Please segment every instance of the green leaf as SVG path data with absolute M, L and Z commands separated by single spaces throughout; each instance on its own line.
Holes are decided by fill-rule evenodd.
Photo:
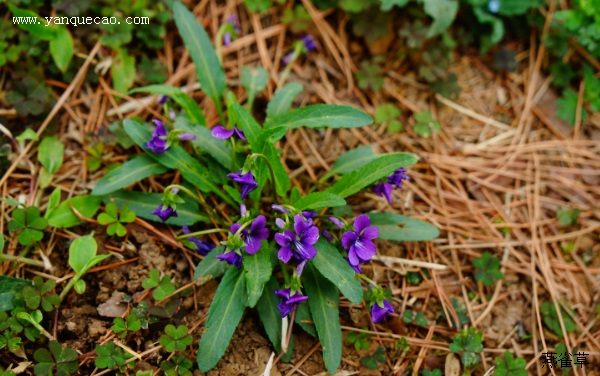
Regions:
M 121 190 L 112 193 L 105 198 L 105 202 L 114 202 L 118 208 L 123 209 L 125 205 L 138 217 L 160 223 L 160 219 L 151 212 L 161 205 L 162 194 L 158 193 L 152 193 L 136 191 L 129 191 Z M 178 217 L 171 217 L 165 223 L 178 226 L 186 225 L 190 226 L 198 222 L 209 222 L 208 216 L 200 211 L 198 204 L 190 198 L 186 198 L 184 203 L 177 204 L 177 209 Z
M 252 12 L 266 12 L 271 5 L 272 4 L 271 0 L 244 0 L 244 5 Z
M 122 165 L 111 171 L 100 180 L 93 189 L 92 194 L 97 195 L 104 195 L 118 190 L 131 185 L 141 180 L 154 175 L 159 175 L 165 173 L 168 169 L 148 155 L 139 155 L 128 161 Z
M 74 226 L 83 223 L 79 219 L 73 212 L 71 205 L 83 216 L 89 218 L 93 217 L 98 210 L 104 196 L 85 195 L 72 198 L 62 202 L 56 209 L 52 211 L 48 218 L 48 221 L 51 226 L 59 228 L 65 228 Z
M 196 146 L 210 155 L 226 169 L 230 170 L 232 166 L 232 151 L 230 142 L 226 140 L 216 138 L 212 136 L 212 131 L 204 127 L 192 124 L 185 117 L 177 117 L 174 124 L 174 129 L 180 129 L 188 133 L 193 133 L 197 139 L 190 141 Z
M 333 185 L 326 192 L 332 193 L 344 198 L 356 193 L 362 189 L 374 183 L 383 178 L 388 176 L 401 167 L 405 167 L 416 163 L 417 157 L 411 154 L 405 153 L 395 153 L 381 156 L 351 173 L 344 176 Z
M 276 148 L 270 144 L 265 144 L 264 147 L 263 153 L 268 159 L 272 167 L 275 180 L 276 190 L 277 194 L 281 196 L 285 196 L 290 189 L 291 183 L 289 175 L 285 169 L 277 152 L 281 149 Z M 259 166 L 265 162 L 263 161 L 259 161 Z
M 31 281 L 23 279 L 4 275 L 0 275 L 0 312 L 5 311 L 11 311 L 14 307 L 13 302 L 13 298 L 18 294 L 26 287 L 32 285 Z M 2 238 L 1 234 L 0 238 Z
M 74 240 L 69 249 L 69 264 L 74 271 L 78 274 L 83 274 L 87 271 L 86 267 L 90 261 L 96 256 L 97 250 L 97 244 L 92 233 Z
M 48 23 L 36 13 L 32 11 L 18 8 L 13 5 L 9 4 L 9 8 L 13 15 L 17 17 L 34 17 L 38 18 L 38 23 L 20 23 L 16 24 L 20 29 L 27 31 L 38 38 L 49 41 L 53 40 L 56 36 L 57 30 L 58 28 L 54 25 L 46 26 Z
M 263 242 L 263 245 L 257 253 L 250 255 L 244 252 L 243 259 L 243 266 L 245 271 L 246 285 L 248 293 L 248 305 L 251 309 L 256 305 L 262 294 L 265 283 L 271 278 L 272 268 L 270 257 L 269 246 L 269 242 Z
M 314 323 L 307 323 L 302 321 L 309 321 L 314 322 L 311 314 L 310 309 L 308 304 L 301 304 L 297 306 L 296 313 L 295 323 L 301 326 L 307 333 L 316 338 L 318 335 Z
M 197 20 L 195 16 L 187 9 L 185 5 L 178 1 L 174 1 L 171 6 L 173 11 L 175 23 L 195 65 L 198 80 L 200 83 L 204 92 L 217 103 L 224 94 L 226 89 L 226 80 L 223 68 L 220 63 L 212 46 L 209 37 L 204 28 Z
M 270 130 L 271 134 L 270 141 L 275 142 L 281 139 L 287 131 L 298 128 L 302 126 L 310 128 L 328 127 L 329 128 L 353 128 L 360 127 L 371 124 L 374 120 L 364 112 L 348 106 L 325 104 L 318 104 L 299 108 L 270 119 L 265 124 L 265 128 Z
M 117 49 L 116 52 L 117 52 L 110 69 L 113 88 L 118 92 L 123 94 L 127 93 L 128 89 L 133 85 L 135 77 L 135 60 L 134 56 L 129 55 L 125 49 Z
M 557 116 L 562 119 L 569 123 L 569 125 L 574 126 L 576 120 L 578 101 L 579 101 L 578 94 L 574 91 L 569 88 L 563 91 L 561 98 L 556 101 L 557 109 Z M 581 114 L 581 121 L 584 121 L 587 115 L 585 109 L 582 109 Z
M 303 89 L 302 84 L 296 82 L 292 82 L 287 84 L 282 88 L 276 91 L 271 100 L 268 104 L 266 112 L 268 119 L 274 118 L 278 116 L 288 112 L 295 98 Z
M 183 149 L 179 146 L 173 146 L 164 154 L 158 154 L 149 152 L 148 155 L 166 167 L 180 171 L 183 177 L 201 191 L 206 192 L 213 192 L 224 200 L 232 205 L 236 205 L 235 201 L 223 192 L 214 182 L 205 166 L 200 163 Z M 124 122 L 124 128 L 126 132 L 137 145 L 141 147 L 151 138 L 151 132 L 139 123 L 126 119 Z
M 403 241 L 425 241 L 434 239 L 439 236 L 439 230 L 434 226 L 428 223 L 398 214 L 388 213 L 368 213 L 372 225 L 379 227 L 379 234 L 378 238 L 386 240 Z
M 47 208 L 45 213 L 44 216 L 45 219 L 48 219 L 53 210 L 57 207 L 60 202 L 61 196 L 61 191 L 60 187 L 56 187 L 50 195 L 48 202 Z
M 34 130 L 30 128 L 26 128 L 21 134 L 14 138 L 18 141 L 25 142 L 23 141 L 32 140 L 38 141 L 39 137 L 38 139 L 37 133 Z
M 509 16 L 522 15 L 526 13 L 530 9 L 544 4 L 544 0 L 503 0 L 499 1 L 499 5 L 498 14 L 504 16 Z
M 74 54 L 74 42 L 72 37 L 70 33 L 66 27 L 62 26 L 57 28 L 56 34 L 55 38 L 51 40 L 49 46 L 51 55 L 55 63 L 61 72 L 65 73 Z
M 244 303 L 246 292 L 244 272 L 234 267 L 228 269 L 219 285 L 209 310 L 204 333 L 201 338 L 198 351 L 197 361 L 200 371 L 207 372 L 215 366 L 224 354 L 235 330 L 243 314 L 245 307 Z
M 293 204 L 297 209 L 304 210 L 312 210 L 324 208 L 341 206 L 346 204 L 346 201 L 338 196 L 337 195 L 325 192 L 314 192 L 309 194 Z
M 320 180 L 325 180 L 336 174 L 345 174 L 356 170 L 379 157 L 377 156 L 373 150 L 372 144 L 359 147 L 350 150 L 338 157 L 332 169 L 323 176 Z
M 61 166 L 63 162 L 64 148 L 63 143 L 55 137 L 45 137 L 41 142 L 39 146 L 38 153 L 38 159 L 40 162 L 51 175 L 58 170 Z
M 339 299 L 338 292 L 335 286 L 317 272 L 315 268 L 309 262 L 303 274 L 303 281 L 306 291 L 308 297 L 309 295 L 308 303 L 317 331 L 319 339 L 323 349 L 323 356 L 326 369 L 330 374 L 334 374 L 339 367 L 341 361 L 342 347 L 342 335 L 339 316 Z
M 86 288 L 86 284 L 84 280 L 78 279 L 80 280 L 75 281 L 73 288 L 77 294 L 81 294 L 85 293 Z
M 375 120 L 376 124 L 381 124 L 385 122 L 396 118 L 400 116 L 401 112 L 395 105 L 391 104 L 387 104 L 376 107 Z
M 581 212 L 581 210 L 577 208 L 559 207 L 556 212 L 557 218 L 562 226 L 571 225 L 576 225 L 578 221 L 579 216 Z
M 243 86 L 246 90 L 248 94 L 248 98 L 249 108 L 251 110 L 250 104 L 254 102 L 256 95 L 265 89 L 267 85 L 268 79 L 268 74 L 265 68 L 261 67 L 257 67 L 253 69 L 251 69 L 246 66 L 242 66 L 241 78 L 241 82 Z
M 456 16 L 459 6 L 458 0 L 423 0 L 424 5 L 423 5 L 425 13 L 432 17 L 433 21 L 429 27 L 426 36 L 428 39 L 436 36 L 447 30 L 454 20 Z
M 400 8 L 404 7 L 408 2 L 408 0 L 381 0 L 381 7 L 380 9 L 385 12 L 389 11 L 393 8 L 392 7 L 396 6 Z
M 256 306 L 258 313 L 260 319 L 267 334 L 277 353 L 281 353 L 281 343 L 282 339 L 281 335 L 282 327 L 282 321 L 281 314 L 277 307 L 279 303 L 279 299 L 273 292 L 281 287 L 273 274 L 265 285 L 262 294 Z
M 207 254 L 198 264 L 195 271 L 193 279 L 196 280 L 203 277 L 203 280 L 215 279 L 219 277 L 224 274 L 227 267 L 227 263 L 215 257 L 223 252 L 224 246 L 221 245 L 216 247 Z
M 176 87 L 167 85 L 150 85 L 143 87 L 134 89 L 129 92 L 129 94 L 139 93 L 139 92 L 163 95 L 167 96 L 175 101 L 186 113 L 193 123 L 206 127 L 206 120 L 201 109 L 196 102 L 180 89 Z
M 262 144 L 260 141 L 260 137 L 263 132 L 263 128 L 259 125 L 249 112 L 237 103 L 233 103 L 231 107 L 237 120 L 238 125 L 242 130 L 252 148 L 252 151 L 256 153 L 262 153 Z
M 319 271 L 322 275 L 339 288 L 344 296 L 354 304 L 361 304 L 363 299 L 363 292 L 361 284 L 354 271 L 350 266 L 343 258 L 336 248 L 324 239 L 321 236 L 315 246 L 317 253 L 312 263 Z
M 472 263 L 476 270 L 475 274 L 475 278 L 478 282 L 482 282 L 486 286 L 491 286 L 495 280 L 503 279 L 503 275 L 499 269 L 501 265 L 499 259 L 492 256 L 492 254 L 488 252 L 484 252 L 480 258 L 475 258 Z

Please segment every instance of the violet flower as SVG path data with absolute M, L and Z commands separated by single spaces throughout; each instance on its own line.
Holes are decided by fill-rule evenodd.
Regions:
M 269 237 L 269 231 L 266 227 L 266 219 L 264 215 L 258 215 L 254 220 L 250 226 L 249 231 L 245 229 L 241 231 L 245 236 L 244 241 L 246 245 L 245 249 L 248 254 L 254 254 L 259 251 L 261 247 L 262 241 Z
M 378 323 L 383 322 L 386 316 L 394 313 L 394 308 L 387 299 L 384 299 L 382 303 L 374 303 L 371 309 L 372 323 Z
M 144 146 L 149 149 L 153 152 L 157 154 L 164 154 L 168 150 L 167 139 L 167 132 L 164 125 L 161 121 L 157 120 L 153 120 L 153 122 L 156 126 L 156 127 L 149 142 L 145 143 Z
M 275 234 L 275 240 L 281 247 L 278 253 L 278 258 L 287 264 L 292 257 L 300 262 L 297 268 L 297 274 L 301 275 L 303 268 L 308 260 L 312 260 L 315 256 L 317 251 L 314 245 L 318 240 L 319 236 L 319 231 L 317 227 L 313 225 L 312 220 L 303 218 L 300 214 L 294 216 L 294 231 L 289 230 L 285 230 L 281 233 Z
M 289 214 L 290 212 L 290 210 L 286 208 L 281 205 L 276 204 L 272 204 L 271 207 L 273 209 L 285 214 Z
M 254 176 L 249 170 L 246 174 L 242 174 L 243 170 L 233 173 L 226 175 L 236 183 L 242 185 L 241 196 L 242 201 L 247 195 L 258 187 L 258 183 L 255 180 Z
M 378 195 L 381 197 L 385 196 L 389 204 L 390 203 L 392 202 L 392 197 L 391 193 L 393 189 L 393 185 L 385 182 L 380 182 L 382 183 L 377 184 L 373 187 L 373 191 Z
M 318 217 L 318 213 L 315 211 L 302 211 L 302 214 L 304 218 L 309 219 L 316 219 L 314 218 Z
M 375 244 L 371 241 L 378 237 L 379 229 L 374 226 L 370 226 L 370 218 L 365 214 L 361 214 L 355 219 L 354 226 L 355 231 L 348 231 L 343 234 L 341 240 L 342 245 L 348 252 L 348 261 L 353 268 L 358 266 L 362 263 L 369 261 L 376 253 L 376 249 Z
M 234 129 L 232 130 L 228 130 L 221 125 L 216 125 L 212 130 L 212 136 L 219 139 L 227 139 L 233 136 L 234 132 L 238 138 L 244 141 L 246 141 L 247 140 L 242 130 L 237 127 L 237 125 L 234 125 Z
M 397 188 L 402 189 L 402 181 L 405 180 L 410 180 L 410 179 L 406 174 L 407 170 L 406 169 L 402 167 L 397 170 L 391 175 L 388 178 L 388 183 L 396 186 Z
M 239 269 L 241 269 L 242 265 L 242 256 L 235 251 L 232 251 L 234 250 L 228 252 L 214 256 L 218 259 L 225 261 L 231 265 L 235 266 Z
M 336 240 L 334 238 L 328 230 L 324 229 L 322 231 L 322 235 L 325 237 L 328 242 L 332 243 Z
M 193 236 L 186 238 L 184 239 L 195 245 L 196 249 L 197 252 L 202 255 L 205 256 L 213 249 L 217 246 L 213 242 L 204 241 Z M 187 226 L 182 226 L 182 231 L 185 235 L 190 233 L 189 227 Z
M 161 204 L 151 213 L 155 215 L 156 215 L 160 218 L 163 223 L 167 221 L 169 218 L 174 217 L 178 217 L 178 214 L 172 207 Z
M 280 310 L 282 318 L 288 316 L 291 311 L 293 310 L 294 306 L 300 304 L 308 299 L 308 297 L 303 295 L 299 292 L 295 292 L 294 294 L 290 296 L 291 288 L 284 288 L 286 289 L 276 290 L 274 292 L 281 300 L 278 306 L 279 311 Z
M 237 16 L 235 15 L 230 15 L 225 21 L 224 25 L 228 24 L 231 25 L 230 30 L 225 31 L 223 34 L 223 45 L 228 47 L 231 43 L 233 39 L 233 37 L 239 33 L 241 33 L 241 29 L 237 20 Z M 232 31 L 231 29 L 232 26 Z
M 315 40 L 309 33 L 301 38 L 301 42 L 302 42 L 306 52 L 310 52 L 316 49 L 317 46 Z
M 164 105 L 167 101 L 171 101 L 173 100 L 169 97 L 165 95 L 162 95 L 157 102 L 160 105 Z
M 330 222 L 340 229 L 342 229 L 344 226 L 344 222 L 337 218 L 333 216 L 329 216 L 328 219 Z

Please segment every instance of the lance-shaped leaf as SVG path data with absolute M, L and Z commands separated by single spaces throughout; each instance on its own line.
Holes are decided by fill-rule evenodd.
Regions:
M 201 372 L 206 372 L 213 368 L 219 361 L 224 354 L 235 330 L 242 317 L 245 308 L 246 294 L 244 271 L 231 266 L 226 272 L 217 290 L 209 310 L 204 333 L 200 341 L 197 358 L 198 366 Z
M 301 304 L 297 306 L 295 322 L 303 328 L 306 332 L 314 337 L 318 337 L 310 309 L 308 304 Z M 311 323 L 305 322 L 310 321 Z
M 268 75 L 267 71 L 263 67 L 249 68 L 246 66 L 242 66 L 241 82 L 248 94 L 248 108 L 251 110 L 256 95 L 266 88 L 268 80 Z
M 324 276 L 336 286 L 338 287 L 344 296 L 354 304 L 362 304 L 363 292 L 361 284 L 354 271 L 350 266 L 343 258 L 336 248 L 321 236 L 315 245 L 317 253 L 312 263 L 319 271 Z
M 300 83 L 294 82 L 286 84 L 283 88 L 276 91 L 271 100 L 267 106 L 267 118 L 271 119 L 276 117 L 285 113 L 290 109 L 293 102 L 296 96 L 303 90 L 303 86 Z
M 341 362 L 342 346 L 342 334 L 340 325 L 339 310 L 339 297 L 337 288 L 317 271 L 312 265 L 308 264 L 303 274 L 303 281 L 306 292 L 309 297 L 308 302 L 313 319 L 314 320 L 320 342 L 323 349 L 323 356 L 326 369 L 331 374 L 335 374 Z
M 200 108 L 196 102 L 180 89 L 176 87 L 167 85 L 151 85 L 134 89 L 129 92 L 131 94 L 142 92 L 167 96 L 177 103 L 185 111 L 187 115 L 194 123 L 202 126 L 206 126 L 206 120 Z
M 262 295 L 259 300 L 257 306 L 257 310 L 266 332 L 277 353 L 281 352 L 282 328 L 282 319 L 281 314 L 277 307 L 280 299 L 273 292 L 281 288 L 275 276 L 271 276 L 269 280 L 265 285 Z
M 189 11 L 185 5 L 179 1 L 173 1 L 172 7 L 175 23 L 195 65 L 198 79 L 204 92 L 216 102 L 224 95 L 226 88 L 226 81 L 224 71 L 219 61 L 211 43 L 209 37 L 204 28 L 197 20 L 193 13 Z
M 287 131 L 303 126 L 311 128 L 327 127 L 332 128 L 355 128 L 371 124 L 373 120 L 369 115 L 364 112 L 349 106 L 345 106 L 326 104 L 318 104 L 299 108 L 283 114 L 267 121 L 264 126 L 271 131 L 270 141 L 275 142 L 281 139 Z
M 337 158 L 332 169 L 323 176 L 320 180 L 323 181 L 336 174 L 346 174 L 358 169 L 375 159 L 379 157 L 374 151 L 372 145 L 365 145 L 348 151 Z
M 398 169 L 416 163 L 417 159 L 416 155 L 405 153 L 395 153 L 381 156 L 365 165 L 359 169 L 349 174 L 345 175 L 332 186 L 326 192 L 332 193 L 344 198 L 356 193 L 362 189 L 388 176 Z
M 198 264 L 195 271 L 194 276 L 194 280 L 201 279 L 201 284 L 208 280 L 217 278 L 223 275 L 227 268 L 228 264 L 222 260 L 216 258 L 217 255 L 222 254 L 225 247 L 221 245 L 216 247 L 207 254 Z
M 259 251 L 252 255 L 244 253 L 243 258 L 243 266 L 246 272 L 245 275 L 248 294 L 248 306 L 252 308 L 256 305 L 262 294 L 264 286 L 271 276 L 272 268 L 268 242 L 263 242 L 263 245 Z
M 197 139 L 190 141 L 201 150 L 204 151 L 210 155 L 224 167 L 229 170 L 232 168 L 232 151 L 230 141 L 214 138 L 210 129 L 192 124 L 186 119 L 182 117 L 178 117 L 174 123 L 174 127 L 195 135 Z
M 141 155 L 133 158 L 110 172 L 106 175 L 97 183 L 92 192 L 95 195 L 102 195 L 110 193 L 126 187 L 148 177 L 165 173 L 168 169 L 164 166 L 147 155 Z
M 439 230 L 434 226 L 425 222 L 398 214 L 388 213 L 367 213 L 371 221 L 371 225 L 379 227 L 379 234 L 378 238 L 386 240 L 403 241 L 424 241 L 431 240 L 439 236 Z
M 312 210 L 330 207 L 335 207 L 345 205 L 346 201 L 337 195 L 325 192 L 314 192 L 302 198 L 293 204 L 297 209 L 304 210 Z

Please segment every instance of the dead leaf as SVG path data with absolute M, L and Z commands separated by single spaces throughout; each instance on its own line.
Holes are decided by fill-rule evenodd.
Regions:
M 446 358 L 445 368 L 445 372 L 444 375 L 449 376 L 459 376 L 461 371 L 460 362 L 456 355 L 452 353 L 449 353 Z

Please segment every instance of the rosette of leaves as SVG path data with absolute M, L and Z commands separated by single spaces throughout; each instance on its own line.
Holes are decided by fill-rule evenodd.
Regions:
M 59 296 L 51 291 L 54 290 L 56 283 L 53 279 L 49 279 L 44 282 L 42 278 L 38 276 L 33 278 L 33 286 L 27 286 L 22 291 L 22 295 L 28 308 L 35 311 L 41 305 L 42 309 L 47 312 L 52 311 L 60 302 Z
M 135 213 L 133 211 L 129 210 L 128 206 L 124 206 L 119 214 L 117 207 L 113 202 L 106 204 L 105 213 L 98 214 L 98 222 L 102 225 L 107 226 L 107 234 L 111 236 L 116 235 L 120 237 L 125 236 L 127 231 L 123 223 L 131 223 L 135 221 L 136 217 Z
M 557 336 L 563 336 L 563 331 L 561 327 L 556 308 L 553 302 L 548 301 L 541 304 L 540 311 L 543 317 L 543 321 L 546 326 L 554 332 Z M 560 307 L 562 317 L 565 328 L 567 332 L 572 332 L 576 330 L 577 326 L 569 314 L 564 308 Z
M 474 369 L 480 361 L 480 354 L 483 350 L 483 344 L 482 346 L 483 337 L 482 333 L 477 332 L 475 328 L 471 328 L 467 331 L 463 330 L 459 334 L 455 335 L 452 342 L 449 346 L 450 351 L 454 353 L 462 353 L 461 358 L 463 365 L 468 369 Z
M 78 361 L 77 363 L 78 354 L 75 350 L 68 348 L 63 349 L 60 343 L 56 341 L 51 341 L 49 345 L 50 352 L 47 349 L 41 348 L 35 351 L 34 358 L 38 363 L 34 367 L 35 376 L 49 376 L 53 375 L 62 376 L 68 376 L 78 371 Z
M 399 119 L 401 112 L 397 107 L 392 104 L 385 104 L 376 108 L 375 121 L 378 124 L 385 124 L 387 128 L 387 132 L 390 134 L 394 134 L 403 131 L 403 126 Z
M 133 356 L 126 352 L 120 347 L 115 346 L 114 342 L 109 342 L 102 346 L 97 346 L 94 351 L 98 356 L 95 360 L 95 366 L 101 369 L 107 368 L 110 369 L 124 369 L 127 360 Z
M 111 328 L 116 335 L 123 339 L 126 338 L 128 333 L 138 331 L 142 328 L 142 322 L 137 318 L 135 313 L 130 313 L 125 319 L 118 317 L 113 320 L 113 325 Z
M 475 258 L 472 263 L 476 270 L 475 275 L 475 279 L 479 282 L 483 283 L 487 287 L 491 286 L 495 281 L 503 278 L 503 274 L 500 270 L 500 261 L 498 258 L 494 257 L 488 252 L 484 252 L 480 258 Z
M 37 207 L 31 206 L 33 207 L 22 208 L 18 208 L 13 211 L 12 216 L 13 220 L 8 223 L 8 230 L 12 232 L 21 231 L 18 236 L 19 244 L 26 246 L 31 245 L 43 238 L 43 230 L 49 225 L 46 219 L 40 216 L 40 211 Z
M 165 327 L 165 334 L 160 337 L 160 343 L 168 352 L 183 351 L 192 343 L 192 336 L 188 334 L 188 329 L 185 325 L 181 325 L 177 327 L 170 324 Z
M 512 353 L 506 351 L 503 358 L 497 357 L 495 360 L 496 367 L 494 371 L 494 376 L 525 376 L 528 374 L 526 368 L 527 363 L 524 359 L 519 357 L 515 358 Z
M 356 72 L 355 77 L 357 81 L 358 86 L 363 90 L 370 89 L 374 91 L 379 91 L 383 86 L 384 82 L 384 78 L 381 72 L 381 65 L 383 62 L 383 56 L 376 56 L 370 60 L 363 60 L 360 64 L 360 68 L 358 72 Z

